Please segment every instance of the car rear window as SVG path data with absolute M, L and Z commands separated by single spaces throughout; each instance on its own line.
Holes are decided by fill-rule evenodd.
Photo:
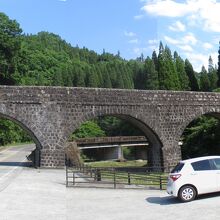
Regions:
M 177 173 L 181 171 L 184 165 L 184 163 L 178 163 L 171 172 L 172 173 Z
M 214 167 L 216 170 L 220 170 L 220 159 L 218 158 L 210 160 L 213 162 Z
M 197 171 L 211 170 L 211 166 L 209 160 L 204 160 L 200 161 L 194 162 L 191 164 L 194 170 Z

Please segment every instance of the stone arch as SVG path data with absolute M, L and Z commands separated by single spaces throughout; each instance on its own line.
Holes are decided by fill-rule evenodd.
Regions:
M 129 111 L 122 111 L 118 110 L 116 111 L 112 111 L 108 109 L 104 109 L 106 110 L 88 112 L 80 117 L 76 120 L 74 125 L 72 125 L 68 135 L 68 138 L 74 130 L 78 128 L 81 124 L 89 120 L 96 118 L 100 116 L 112 116 L 129 122 L 133 125 L 138 128 L 144 133 L 147 138 L 149 142 L 148 158 L 148 162 L 149 166 L 155 167 L 159 167 L 163 166 L 163 160 L 162 149 L 163 145 L 157 133 L 153 127 L 152 129 L 152 124 L 150 120 L 146 122 L 146 118 L 143 114 L 139 114 Z
M 11 116 L 1 113 L 0 114 L 0 118 L 6 119 L 13 122 L 23 129 L 31 138 L 35 144 L 36 147 L 34 151 L 33 152 L 33 156 L 34 156 L 33 160 L 35 168 L 36 167 L 40 167 L 40 154 L 42 147 L 41 143 L 33 132 L 32 129 L 28 128 L 26 124 L 19 120 Z
M 189 124 L 194 120 L 204 115 L 211 116 L 212 116 L 216 118 L 220 119 L 220 109 L 218 108 L 212 107 L 214 108 L 210 108 L 204 109 L 206 108 L 201 108 L 198 110 L 193 113 L 195 114 L 190 115 L 185 119 L 183 123 L 181 123 L 177 130 L 177 134 L 176 139 L 179 140 L 180 140 L 181 137 L 184 131 Z
M 21 121 L 15 118 L 5 114 L 1 113 L 0 114 L 0 118 L 3 118 L 13 122 L 21 127 L 31 138 L 39 149 L 41 148 L 41 144 L 40 142 L 33 132 L 31 128 L 27 127 L 27 125 Z

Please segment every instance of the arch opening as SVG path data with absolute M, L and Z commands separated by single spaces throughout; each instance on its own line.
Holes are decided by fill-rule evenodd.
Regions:
M 110 159 L 122 161 L 134 160 L 137 161 L 146 160 L 147 167 L 162 167 L 163 163 L 162 152 L 162 144 L 155 132 L 147 125 L 141 121 L 129 115 L 119 114 L 107 114 L 98 116 L 86 121 L 82 121 L 81 125 L 74 131 L 69 140 L 70 141 L 77 140 L 75 141 L 79 143 L 78 146 L 85 155 L 91 159 L 98 160 L 106 160 Z M 87 137 L 104 137 L 108 138 L 113 137 L 117 138 L 122 137 L 128 138 L 128 141 L 117 143 L 117 140 L 107 140 L 108 145 L 112 144 L 112 148 L 111 146 L 104 147 L 105 144 L 101 142 L 95 145 L 90 143 L 91 148 L 85 149 L 79 145 L 83 146 L 83 144 L 78 139 L 83 137 L 83 138 Z M 90 136 L 90 134 L 84 137 L 86 128 L 90 122 L 98 125 L 99 129 L 96 134 L 94 133 Z M 135 137 L 140 137 L 140 141 L 133 144 L 131 139 Z M 141 137 L 145 137 L 145 140 L 142 139 L 143 144 L 141 141 Z M 116 156 L 114 159 L 115 153 L 116 151 Z M 84 147 L 87 145 L 84 143 Z M 94 148 L 92 150 L 92 144 Z M 116 150 L 117 146 L 119 150 Z M 128 145 L 126 148 L 126 144 Z M 115 148 L 114 152 L 113 148 Z
M 5 150 L 3 154 L 2 152 L 2 159 L 0 155 L 0 165 L 7 166 L 29 166 L 40 167 L 40 161 L 41 143 L 34 134 L 25 124 L 14 118 L 10 116 L 0 113 L 0 147 Z M 6 153 L 10 154 L 7 157 L 4 154 Z
M 186 159 L 191 158 L 202 156 L 216 155 L 220 155 L 220 113 L 212 112 L 208 113 L 206 113 L 200 116 L 193 120 L 185 127 L 180 139 L 182 156 L 182 159 Z

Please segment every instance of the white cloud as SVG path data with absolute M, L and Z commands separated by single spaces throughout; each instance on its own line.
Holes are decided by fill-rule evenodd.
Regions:
M 137 44 L 139 42 L 138 39 L 131 39 L 133 40 L 129 40 L 128 43 L 135 44 Z
M 192 5 L 193 4 L 188 4 L 192 1 L 195 1 L 193 0 L 189 1 L 189 0 L 185 3 L 178 3 L 172 0 L 156 0 L 152 1 L 147 1 L 145 5 L 145 6 L 142 7 L 142 11 L 143 10 L 149 14 L 154 15 L 152 16 L 157 16 L 176 17 L 181 17 L 196 11 L 198 9 L 194 6 L 193 8 Z
M 186 29 L 185 25 L 181 22 L 180 21 L 176 21 L 174 24 L 169 26 L 169 29 L 176 32 L 184 32 Z
M 181 41 L 176 39 L 174 39 L 168 36 L 164 36 L 164 38 L 166 41 L 167 42 L 171 44 L 176 45 L 181 44 Z
M 203 43 L 203 48 L 206 50 L 212 49 L 213 47 L 213 45 L 207 42 L 205 43 Z
M 182 49 L 183 51 L 192 52 L 193 52 L 193 48 L 191 46 L 187 45 L 178 45 L 178 48 Z
M 200 72 L 202 67 L 203 64 L 207 70 L 208 68 L 208 61 L 210 54 L 213 60 L 214 65 L 217 64 L 218 60 L 218 54 L 217 52 L 213 52 L 208 55 L 209 54 L 197 53 L 185 53 L 186 57 L 189 59 L 193 66 L 194 70 L 197 70 L 195 71 Z
M 138 56 L 142 55 L 140 54 L 145 52 L 149 49 L 148 48 L 144 47 L 143 48 L 139 47 L 135 47 L 134 49 L 133 47 L 133 52 Z
M 190 44 L 195 45 L 198 41 L 194 35 L 193 33 L 189 33 L 183 37 L 182 40 L 185 44 Z
M 142 14 L 140 15 L 138 15 L 134 16 L 135 21 L 136 20 L 139 20 L 143 18 L 145 16 Z
M 186 57 L 189 59 L 193 66 L 195 71 L 200 72 L 201 70 L 201 66 L 202 68 L 201 64 L 205 66 L 207 69 L 208 63 L 208 59 L 209 55 L 200 53 L 185 53 Z
M 125 31 L 124 34 L 124 35 L 128 37 L 133 37 L 137 35 L 133 32 L 129 32 Z
M 196 45 L 198 41 L 194 35 L 193 33 L 188 33 L 188 34 L 184 36 L 179 38 L 180 39 L 174 38 L 172 38 L 168 36 L 164 36 L 165 41 L 170 44 L 178 46 L 180 48 L 185 48 L 185 50 L 191 51 L 191 46 L 189 45 Z
M 57 1 L 63 2 L 67 2 L 67 0 L 59 0 Z
M 173 18 L 177 18 L 183 17 L 188 19 L 189 23 L 190 26 L 194 26 L 196 25 L 203 29 L 205 31 L 220 32 L 220 2 L 216 0 L 186 0 L 183 2 L 179 2 L 172 0 L 148 0 L 142 8 L 143 12 L 144 11 L 148 14 L 154 16 L 163 16 Z
M 151 39 L 153 40 L 148 40 L 148 43 L 151 44 L 158 44 L 160 42 L 156 39 Z

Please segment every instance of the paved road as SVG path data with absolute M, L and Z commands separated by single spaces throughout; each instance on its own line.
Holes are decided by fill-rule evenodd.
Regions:
M 30 163 L 27 161 L 26 156 L 30 154 L 30 153 L 35 147 L 35 145 L 34 144 L 30 144 L 28 145 L 17 146 L 13 146 L 3 149 L 5 150 L 0 151 L 0 190 L 6 187 L 21 170 L 24 167 L 28 166 Z
M 1 173 L 0 179 L 0 220 L 69 220 L 124 220 L 155 220 L 159 219 L 168 220 L 215 220 L 220 219 L 220 193 L 202 196 L 198 199 L 189 203 L 181 203 L 176 199 L 171 197 L 164 191 L 155 190 L 121 189 L 105 189 L 83 188 L 65 188 L 65 169 L 38 169 L 26 167 L 22 167 L 20 163 L 22 162 L 29 148 L 21 147 L 20 149 L 16 148 L 0 152 L 0 170 L 2 173 L 5 168 L 4 174 Z M 2 183 L 1 181 L 11 176 L 14 178 L 9 178 L 8 184 Z M 9 169 L 15 169 L 12 171 Z

